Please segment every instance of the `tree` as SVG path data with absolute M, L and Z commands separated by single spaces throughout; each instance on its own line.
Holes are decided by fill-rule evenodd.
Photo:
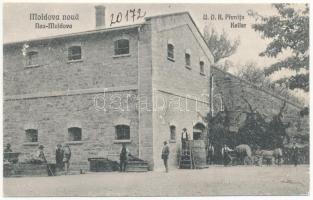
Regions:
M 240 43 L 240 40 L 238 39 L 231 41 L 228 37 L 227 33 L 223 30 L 223 31 L 220 35 L 216 30 L 212 29 L 210 31 L 207 25 L 204 29 L 204 38 L 214 58 L 214 63 L 216 63 L 222 59 L 230 56 L 235 53 Z
M 259 87 L 266 89 L 287 99 L 287 100 L 291 100 L 294 102 L 301 103 L 301 101 L 298 97 L 294 96 L 289 88 L 293 87 L 291 85 L 288 86 L 285 81 L 290 78 L 284 78 L 280 79 L 277 81 L 272 81 L 269 77 L 265 75 L 264 70 L 257 67 L 256 68 L 256 63 L 252 62 L 248 62 L 239 69 L 235 75 L 242 79 L 250 82 Z
M 273 4 L 273 6 L 277 11 L 279 15 L 267 16 L 263 16 L 250 10 L 249 9 L 248 14 L 256 19 L 256 23 L 251 26 L 255 31 L 260 32 L 263 38 L 271 39 L 271 42 L 267 46 L 265 50 L 259 54 L 260 56 L 275 57 L 275 58 L 279 55 L 291 50 L 291 55 L 282 60 L 275 63 L 265 69 L 265 75 L 268 76 L 284 68 L 294 70 L 298 73 L 288 79 L 278 80 L 278 82 L 285 82 L 287 86 L 291 89 L 299 88 L 309 92 L 309 72 L 308 74 L 309 66 L 309 8 L 307 4 L 301 9 L 296 8 L 290 4 Z M 305 71 L 305 73 L 299 73 L 300 70 Z
M 271 80 L 267 77 L 265 75 L 264 70 L 260 69 L 256 67 L 256 63 L 252 62 L 248 62 L 250 63 L 247 63 L 240 68 L 236 74 L 236 76 L 237 76 L 242 79 L 250 82 L 255 84 L 259 86 L 267 86 L 271 84 Z

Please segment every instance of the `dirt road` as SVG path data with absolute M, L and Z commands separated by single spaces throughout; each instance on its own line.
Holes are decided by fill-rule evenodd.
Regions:
M 121 173 L 117 172 L 101 173 L 91 173 L 80 175 L 73 175 L 53 177 L 34 177 L 12 178 L 4 178 L 4 195 L 7 196 L 201 196 L 224 195 L 307 195 L 309 190 L 309 166 L 300 166 L 296 167 L 290 166 L 269 166 L 258 167 L 254 166 L 236 166 L 230 167 L 214 166 L 207 169 L 195 170 L 185 170 L 173 169 L 169 173 L 159 172 L 133 173 Z

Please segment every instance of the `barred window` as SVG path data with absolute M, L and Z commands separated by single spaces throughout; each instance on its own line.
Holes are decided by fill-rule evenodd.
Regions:
M 171 127 L 170 125 L 170 140 L 176 140 L 176 127 L 172 125 Z
M 129 140 L 130 138 L 130 127 L 127 125 L 118 125 L 114 128 L 116 128 L 116 139 L 119 140 Z
M 168 44 L 167 47 L 167 55 L 168 59 L 173 60 L 174 60 L 174 45 L 172 44 Z
M 82 58 L 81 50 L 81 46 L 72 46 L 68 48 L 68 60 L 70 61 L 77 60 L 81 60 Z
M 38 130 L 34 129 L 27 129 L 26 131 L 25 129 L 26 135 L 26 142 L 38 142 Z
M 81 141 L 82 139 L 82 129 L 77 127 L 70 127 L 72 128 L 68 128 L 68 131 L 69 141 Z
M 129 40 L 125 39 L 121 39 L 114 42 L 114 49 L 115 55 L 129 54 Z

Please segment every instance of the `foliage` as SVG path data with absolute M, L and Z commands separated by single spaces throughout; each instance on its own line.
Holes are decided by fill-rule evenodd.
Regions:
M 219 111 L 215 116 L 210 118 L 208 121 L 209 121 L 210 129 L 209 139 L 215 147 L 221 148 L 224 143 L 229 144 L 230 139 L 229 137 L 230 135 L 228 130 L 229 126 L 229 119 L 227 113 L 227 111 Z
M 244 80 L 248 81 L 255 84 L 255 85 L 262 86 L 266 86 L 271 85 L 271 83 L 270 79 L 265 76 L 264 71 L 264 70 L 257 68 L 255 63 L 251 62 L 250 63 L 246 63 L 244 66 L 240 68 L 236 75 L 240 78 Z
M 214 117 L 209 117 L 209 128 L 210 126 L 209 135 L 209 139 L 213 144 L 219 148 L 221 148 L 223 144 L 227 144 L 229 146 L 234 147 L 240 144 L 246 144 L 255 149 L 257 146 L 263 149 L 271 149 L 283 146 L 283 142 L 285 138 L 289 141 L 289 138 L 286 132 L 287 125 L 284 124 L 281 119 L 282 117 L 282 113 L 285 107 L 286 103 L 284 103 L 280 110 L 278 114 L 274 115 L 272 119 L 268 122 L 265 117 L 257 111 L 253 109 L 251 105 L 246 101 L 248 103 L 249 111 L 242 112 L 246 115 L 244 123 L 239 128 L 238 133 L 234 134 L 229 132 L 229 121 L 230 121 L 227 110 L 218 112 Z
M 259 54 L 260 56 L 275 57 L 287 51 L 291 51 L 292 55 L 266 68 L 265 75 L 269 76 L 275 72 L 281 70 L 282 68 L 294 70 L 298 72 L 302 69 L 309 70 L 309 8 L 307 4 L 301 9 L 296 9 L 292 4 L 273 4 L 273 6 L 277 11 L 279 15 L 267 16 L 268 17 L 262 16 L 257 13 L 250 10 L 248 14 L 256 19 L 256 23 L 251 26 L 255 31 L 260 32 L 263 38 L 270 39 L 272 40 L 267 46 L 265 50 Z M 309 76 L 307 72 L 306 74 L 298 74 L 288 79 L 280 80 L 285 82 L 289 87 L 291 89 L 299 88 L 309 92 Z
M 222 59 L 230 56 L 235 53 L 240 43 L 240 40 L 238 39 L 231 41 L 228 37 L 227 33 L 224 30 L 221 34 L 217 32 L 217 31 L 213 29 L 209 30 L 209 28 L 205 26 L 204 33 L 204 38 L 214 58 L 214 63 L 216 63 Z

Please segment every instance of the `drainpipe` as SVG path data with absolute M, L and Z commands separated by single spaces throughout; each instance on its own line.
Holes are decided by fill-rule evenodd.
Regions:
M 140 80 L 139 63 L 139 43 L 140 37 L 139 35 L 141 30 L 141 26 L 139 26 L 138 29 L 137 46 L 137 68 L 138 84 L 137 95 L 139 95 L 138 117 L 138 157 L 141 158 L 141 147 L 140 149 L 141 144 L 140 144 L 141 142 L 140 122 L 141 116 L 140 108 L 141 110 L 140 103 L 140 96 L 139 92 L 140 88 Z
M 214 76 L 212 71 L 210 79 L 210 109 L 211 117 L 213 117 L 213 103 L 214 89 Z

